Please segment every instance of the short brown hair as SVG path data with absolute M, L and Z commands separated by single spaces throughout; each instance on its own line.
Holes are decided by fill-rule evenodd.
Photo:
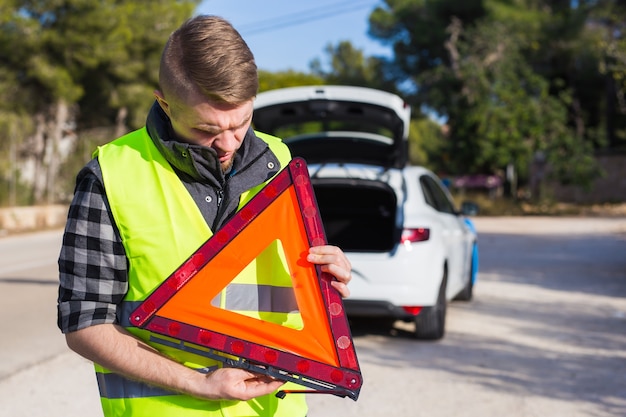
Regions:
M 252 52 L 237 30 L 225 19 L 215 16 L 200 15 L 188 20 L 171 35 L 165 46 L 161 59 L 159 78 L 160 87 L 166 96 L 170 95 L 183 100 L 191 94 L 198 93 L 214 102 L 238 105 L 255 97 L 258 89 L 258 78 L 257 67 Z

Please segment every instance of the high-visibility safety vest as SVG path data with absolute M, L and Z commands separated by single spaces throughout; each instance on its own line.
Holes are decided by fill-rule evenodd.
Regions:
M 142 128 L 101 147 L 96 152 L 102 172 L 107 198 L 124 246 L 129 263 L 128 273 L 129 290 L 118 313 L 119 322 L 136 336 L 178 362 L 201 372 L 209 372 L 221 366 L 218 361 L 155 342 L 151 337 L 151 332 L 131 326 L 128 320 L 129 314 L 182 263 L 213 234 L 189 192 L 147 134 L 146 128 Z M 285 417 L 304 416 L 308 410 L 303 395 L 292 395 L 280 400 L 272 394 L 248 401 L 204 400 L 140 383 L 111 372 L 95 364 L 103 410 L 106 417 L 167 417 L 262 416 Z M 262 320 L 291 323 L 297 329 L 299 313 L 275 310 L 289 310 L 288 291 L 291 281 L 280 253 L 272 254 L 266 250 L 263 255 L 273 259 L 255 261 L 245 268 L 214 303 L 250 315 L 262 315 Z M 249 298 L 245 293 L 255 283 L 255 292 L 267 295 L 272 289 L 276 290 L 278 303 L 271 303 L 273 311 L 254 311 L 259 307 L 253 300 L 247 309 L 241 302 Z M 290 160 L 289 150 L 278 138 L 258 133 L 257 135 L 266 142 L 284 167 Z M 240 197 L 239 208 L 252 198 L 266 183 L 247 191 Z M 268 265 L 274 265 L 274 270 L 261 273 Z M 273 279 L 283 276 L 284 286 Z M 272 282 L 270 287 L 267 276 L 274 275 Z M 291 383 L 287 383 L 282 389 L 288 389 Z

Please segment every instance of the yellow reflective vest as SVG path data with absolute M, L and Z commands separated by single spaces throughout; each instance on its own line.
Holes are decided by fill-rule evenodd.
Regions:
M 201 372 L 209 372 L 221 366 L 218 361 L 151 341 L 151 332 L 131 326 L 128 321 L 128 314 L 213 234 L 193 199 L 169 164 L 153 143 L 146 130 L 142 128 L 101 147 L 96 152 L 102 172 L 107 198 L 124 246 L 129 264 L 128 273 L 129 289 L 122 304 L 118 309 L 119 322 L 132 333 L 173 359 Z M 259 416 L 294 417 L 306 415 L 307 410 L 304 395 L 289 395 L 282 399 L 269 395 L 248 401 L 213 401 L 200 399 L 147 385 L 111 372 L 96 364 L 96 373 L 105 417 L 168 417 Z M 234 293 L 246 290 L 246 285 L 258 282 L 257 275 L 262 276 L 263 266 L 251 266 L 241 273 L 234 282 Z M 278 138 L 257 133 L 269 146 L 284 168 L 290 160 L 289 150 Z M 264 183 L 242 194 L 239 203 L 239 209 L 265 185 Z M 278 267 L 279 280 L 291 282 L 286 269 Z M 269 264 L 284 265 L 279 249 Z M 293 314 L 289 319 L 297 328 L 299 314 Z M 265 312 L 262 319 L 271 320 L 272 313 Z M 228 296 L 222 295 L 219 303 L 228 303 Z M 278 313 L 278 320 L 284 324 L 285 314 Z M 283 389 L 289 389 L 290 382 Z

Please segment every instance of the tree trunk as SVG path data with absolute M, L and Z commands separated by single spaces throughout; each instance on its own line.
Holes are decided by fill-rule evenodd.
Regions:
M 54 203 L 57 198 L 57 180 L 61 164 L 67 155 L 60 153 L 62 141 L 66 137 L 65 130 L 70 118 L 69 106 L 64 100 L 60 99 L 49 108 L 48 117 L 41 113 L 36 116 L 36 131 L 32 138 L 33 148 L 29 156 L 32 160 L 33 171 L 33 204 Z
M 127 127 L 126 122 L 128 115 L 128 108 L 124 107 L 119 108 L 116 116 L 115 137 L 119 137 L 127 133 Z
M 43 199 L 45 191 L 45 161 L 44 159 L 47 139 L 46 134 L 46 116 L 42 113 L 38 113 L 35 117 L 35 132 L 30 140 L 31 144 L 27 150 L 27 158 L 31 160 L 32 168 L 32 182 L 33 204 L 39 204 Z
M 65 135 L 65 129 L 69 121 L 69 109 L 68 104 L 60 98 L 54 106 L 54 118 L 49 124 L 49 137 L 47 142 L 46 153 L 47 167 L 46 171 L 47 175 L 46 190 L 46 200 L 49 205 L 56 202 L 58 193 L 57 180 L 61 163 L 64 159 L 64 155 L 60 153 L 61 143 Z

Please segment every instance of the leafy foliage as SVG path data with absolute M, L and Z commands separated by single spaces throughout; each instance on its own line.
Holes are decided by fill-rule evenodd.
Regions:
M 622 140 L 626 119 L 619 105 L 624 96 L 624 58 L 626 51 L 623 38 L 625 17 L 623 1 L 602 1 L 496 0 L 458 2 L 451 0 L 387 0 L 370 15 L 370 34 L 392 46 L 395 53 L 393 64 L 400 75 L 395 77 L 397 84 L 404 86 L 405 95 L 414 107 L 432 109 L 448 121 L 444 144 L 430 160 L 438 164 L 434 169 L 451 173 L 498 173 L 512 163 L 523 181 L 532 181 L 537 155 L 545 155 L 549 167 L 548 174 L 564 183 L 588 185 L 600 172 L 593 159 L 594 150 L 605 146 L 626 147 L 626 141 Z
M 312 61 L 311 66 L 313 73 L 324 79 L 326 84 L 336 84 L 369 87 L 391 92 L 398 92 L 397 83 L 393 76 L 393 70 L 385 59 L 378 57 L 365 57 L 363 51 L 355 48 L 349 41 L 341 41 L 335 46 L 330 44 L 326 46 L 326 53 L 330 61 L 327 71 L 319 58 Z
M 152 100 L 152 92 L 156 86 L 160 52 L 170 32 L 191 15 L 197 4 L 198 0 L 176 1 L 70 0 L 11 0 L 0 4 L 0 59 L 3 63 L 0 74 L 0 125 L 9 127 L 0 131 L 0 143 L 7 143 L 15 149 L 17 157 L 2 166 L 1 174 L 10 189 L 18 187 L 16 171 L 22 172 L 21 190 L 31 190 L 28 202 L 56 201 L 66 186 L 58 181 L 63 159 L 70 153 L 65 149 L 76 145 L 76 130 L 116 125 L 118 134 L 143 124 L 146 109 Z
M 326 83 L 322 78 L 314 74 L 308 74 L 292 70 L 281 72 L 273 73 L 259 69 L 259 92 L 276 89 L 306 85 L 317 85 Z

